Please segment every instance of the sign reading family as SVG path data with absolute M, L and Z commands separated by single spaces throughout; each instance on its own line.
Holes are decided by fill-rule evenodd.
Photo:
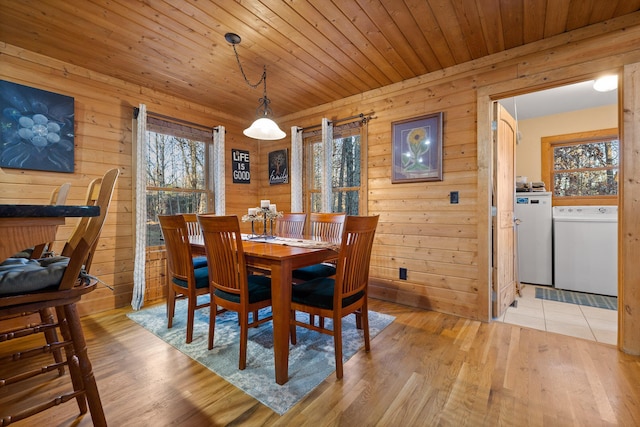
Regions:
M 250 183 L 250 160 L 249 151 L 242 150 L 232 149 L 232 161 L 233 183 Z
M 288 167 L 288 151 L 289 150 L 285 149 L 274 151 L 269 153 L 269 184 L 283 184 L 289 182 Z

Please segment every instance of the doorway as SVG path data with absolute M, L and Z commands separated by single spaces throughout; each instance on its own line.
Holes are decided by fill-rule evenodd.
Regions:
M 540 142 L 541 137 L 618 127 L 618 96 L 616 90 L 609 92 L 597 92 L 593 90 L 593 81 L 585 81 L 574 84 L 500 99 L 496 101 L 514 117 L 516 125 L 515 175 L 519 177 L 520 182 L 525 181 L 529 186 L 536 185 L 540 191 L 549 191 L 552 189 L 538 187 L 542 181 L 541 149 Z M 616 345 L 617 340 L 617 311 L 535 298 L 538 294 L 542 294 L 535 284 L 522 283 L 515 304 L 509 307 L 498 317 L 493 319 L 514 324 Z M 500 251 L 499 258 L 508 259 L 511 255 Z M 493 168 L 500 167 L 494 163 Z

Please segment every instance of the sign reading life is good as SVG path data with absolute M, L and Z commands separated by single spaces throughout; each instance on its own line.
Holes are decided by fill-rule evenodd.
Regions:
M 232 149 L 232 161 L 233 183 L 250 183 L 250 160 L 249 151 L 242 150 Z

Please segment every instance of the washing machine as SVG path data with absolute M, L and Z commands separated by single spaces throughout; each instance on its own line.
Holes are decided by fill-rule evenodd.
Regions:
M 560 289 L 612 296 L 617 296 L 617 253 L 618 217 L 617 206 L 573 206 L 559 207 L 555 206 L 553 210 L 554 272 L 554 286 Z

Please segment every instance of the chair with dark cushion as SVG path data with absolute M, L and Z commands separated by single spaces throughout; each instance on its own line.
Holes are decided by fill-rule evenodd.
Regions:
M 246 366 L 247 343 L 248 339 L 248 327 L 255 327 L 272 319 L 272 315 L 258 319 L 258 310 L 271 305 L 271 280 L 268 276 L 248 274 L 244 253 L 238 216 L 197 215 L 204 237 L 204 243 L 210 271 L 211 289 L 211 303 L 233 311 L 238 312 L 240 324 L 240 344 L 239 369 L 243 370 Z M 208 349 L 213 349 L 216 315 L 210 316 Z M 249 313 L 253 313 L 250 323 Z
M 183 215 L 168 215 L 158 216 L 165 242 L 167 255 L 168 281 L 167 308 L 168 328 L 172 328 L 175 311 L 175 299 L 187 299 L 187 328 L 186 343 L 191 343 L 193 339 L 193 327 L 195 315 L 195 310 L 210 306 L 208 302 L 198 304 L 197 296 L 209 294 L 209 272 L 206 263 L 202 264 L 198 262 L 194 263 L 187 224 Z
M 11 267 L 0 272 L 0 318 L 9 318 L 43 310 L 55 309 L 56 317 L 35 325 L 31 323 L 21 327 L 0 331 L 0 344 L 47 331 L 59 330 L 62 339 L 31 349 L 20 348 L 20 352 L 3 358 L 2 363 L 17 364 L 8 369 L 10 377 L 0 379 L 4 390 L 12 391 L 11 386 L 24 380 L 28 380 L 25 384 L 34 393 L 44 393 L 43 389 L 49 382 L 38 384 L 33 382 L 36 376 L 57 370 L 66 365 L 69 369 L 73 391 L 61 393 L 58 387 L 53 387 L 51 400 L 25 408 L 18 413 L 7 415 L 3 413 L 3 421 L 15 422 L 29 417 L 59 404 L 76 399 L 81 414 L 86 413 L 88 406 L 94 426 L 107 426 L 96 382 L 93 373 L 76 305 L 82 296 L 95 289 L 98 281 L 84 272 L 83 267 L 103 228 L 118 174 L 118 169 L 112 169 L 104 175 L 96 204 L 101 209 L 97 217 L 88 217 L 67 242 L 60 256 L 28 261 L 22 266 Z M 29 363 L 30 358 L 51 352 L 56 349 L 64 349 L 66 360 L 33 369 L 34 363 Z M 20 386 L 15 392 L 23 396 L 27 392 Z
M 188 230 L 188 234 L 190 238 L 202 238 L 202 233 L 200 229 L 200 226 L 197 220 L 197 214 L 193 213 L 184 213 L 180 214 L 184 217 Z M 202 255 L 194 255 L 193 258 L 194 268 L 202 267 L 207 265 L 206 256 Z
M 378 216 L 347 216 L 343 233 L 337 266 L 337 272 L 335 278 L 319 278 L 294 286 L 292 290 L 291 315 L 291 343 L 296 345 L 296 325 L 334 336 L 336 375 L 339 380 L 343 375 L 342 346 L 342 318 L 355 312 L 357 326 L 364 330 L 365 351 L 370 351 L 368 319 L 368 283 L 371 252 L 378 220 Z M 312 316 L 318 315 L 322 318 L 331 318 L 333 326 L 331 330 L 326 328 L 322 325 L 318 326 L 295 320 L 295 311 L 303 311 Z
M 285 213 L 276 220 L 276 235 L 282 237 L 301 238 L 304 234 L 304 229 L 306 218 L 306 213 Z
M 340 241 L 345 220 L 346 214 L 342 213 L 310 213 L 310 219 L 311 237 L 323 240 L 336 242 Z M 321 277 L 330 277 L 336 274 L 336 269 L 335 264 L 328 262 L 318 264 L 293 270 L 292 275 L 294 283 L 306 281 Z

